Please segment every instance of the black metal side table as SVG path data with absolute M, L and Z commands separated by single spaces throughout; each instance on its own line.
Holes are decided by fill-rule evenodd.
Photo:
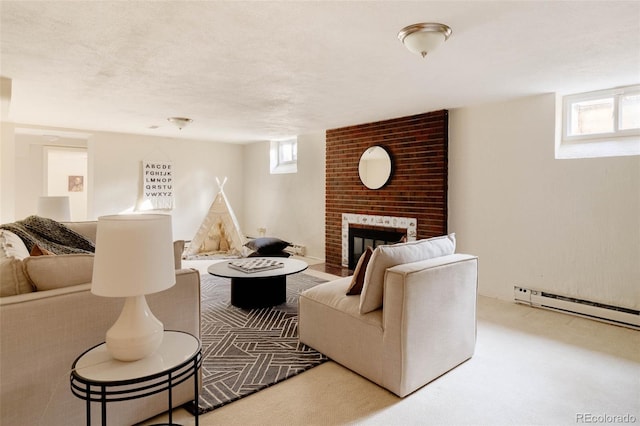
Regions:
M 177 331 L 165 331 L 161 346 L 155 353 L 144 359 L 132 362 L 124 362 L 113 359 L 108 352 L 104 343 L 87 350 L 74 361 L 70 378 L 71 389 L 74 395 L 86 402 L 86 415 L 87 425 L 91 426 L 91 402 L 100 402 L 102 425 L 107 426 L 107 403 L 141 398 L 168 390 L 168 400 L 169 424 L 173 426 L 172 407 L 172 389 L 192 377 L 194 382 L 195 424 L 199 424 L 197 405 L 199 395 L 198 386 L 199 382 L 197 373 L 202 361 L 200 340 L 188 333 Z

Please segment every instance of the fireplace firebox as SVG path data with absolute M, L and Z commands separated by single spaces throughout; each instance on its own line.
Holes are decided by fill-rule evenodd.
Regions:
M 385 216 L 350 213 L 342 213 L 342 222 L 341 243 L 342 247 L 341 256 L 341 266 L 352 269 L 356 266 L 358 260 L 362 253 L 366 250 L 367 246 L 375 247 L 382 244 L 394 244 L 402 239 L 408 242 L 416 241 L 417 235 L 417 219 L 408 217 Z M 354 244 L 354 238 L 350 237 L 352 232 L 361 239 Z
M 362 254 L 369 247 L 375 248 L 380 245 L 392 244 L 397 243 L 406 238 L 406 230 L 399 231 L 386 228 L 370 228 L 372 227 L 363 228 L 350 226 L 348 238 L 349 242 L 348 267 L 353 270 Z

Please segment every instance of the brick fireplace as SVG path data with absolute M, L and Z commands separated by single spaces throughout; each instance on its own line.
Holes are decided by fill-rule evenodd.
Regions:
M 347 218 L 346 236 L 348 241 L 349 223 L 356 223 L 358 227 L 385 228 L 384 221 L 397 224 L 402 223 L 404 227 L 396 227 L 401 232 L 405 229 L 408 240 L 427 238 L 447 233 L 447 179 L 448 111 L 443 110 L 422 114 L 336 129 L 326 130 L 326 247 L 325 258 L 328 265 L 340 267 L 345 264 L 345 214 Z M 361 155 L 369 146 L 382 145 L 390 154 L 393 162 L 392 175 L 388 183 L 380 189 L 372 190 L 365 187 L 358 178 L 358 163 Z

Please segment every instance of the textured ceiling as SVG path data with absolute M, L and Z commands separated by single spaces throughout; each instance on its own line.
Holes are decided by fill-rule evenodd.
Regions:
M 522 96 L 552 92 L 569 93 L 640 83 L 640 2 L 539 1 L 535 2 L 431 1 L 338 2 L 212 1 L 150 1 L 20 2 L 1 1 L 1 75 L 13 81 L 9 119 L 16 123 L 232 142 L 246 142 L 284 137 L 441 109 L 449 109 Z M 422 59 L 406 50 L 395 36 L 402 27 L 419 22 L 440 22 L 451 26 L 453 34 L 443 47 Z M 180 131 L 166 121 L 169 116 L 188 116 L 195 122 Z

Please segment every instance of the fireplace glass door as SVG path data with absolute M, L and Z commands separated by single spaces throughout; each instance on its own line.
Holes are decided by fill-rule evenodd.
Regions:
M 374 249 L 380 245 L 394 244 L 399 242 L 406 236 L 405 232 L 396 231 L 385 229 L 362 228 L 354 227 L 349 227 L 349 269 L 354 269 L 361 255 L 363 254 L 367 247 L 371 247 Z

